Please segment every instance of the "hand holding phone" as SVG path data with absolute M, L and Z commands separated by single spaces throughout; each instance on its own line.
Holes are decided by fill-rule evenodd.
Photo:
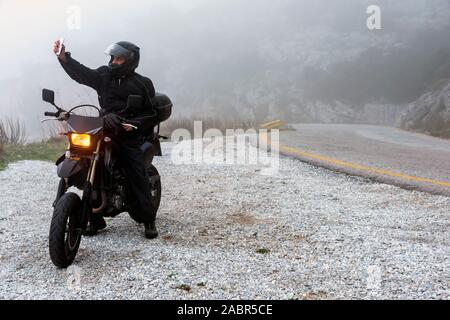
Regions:
M 64 38 L 60 38 L 59 43 L 59 45 L 58 50 L 56 54 L 59 56 L 61 53 L 63 49 L 64 41 L 65 39 Z
M 60 38 L 59 40 L 55 41 L 53 49 L 53 51 L 61 61 L 67 62 L 67 60 L 65 54 L 64 38 Z

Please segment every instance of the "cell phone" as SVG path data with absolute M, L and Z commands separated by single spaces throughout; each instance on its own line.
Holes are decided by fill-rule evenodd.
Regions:
M 57 55 L 60 55 L 63 47 L 64 41 L 65 39 L 64 38 L 60 38 L 59 42 L 59 46 L 58 50 Z

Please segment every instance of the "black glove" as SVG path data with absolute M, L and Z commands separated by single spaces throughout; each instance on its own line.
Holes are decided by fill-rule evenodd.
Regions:
M 103 117 L 104 121 L 104 124 L 105 128 L 109 129 L 116 130 L 120 127 L 122 127 L 122 124 L 121 117 L 113 113 L 109 113 L 111 114 L 108 114 Z

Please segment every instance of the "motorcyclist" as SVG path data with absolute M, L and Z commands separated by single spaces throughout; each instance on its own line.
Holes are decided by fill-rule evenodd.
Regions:
M 152 82 L 149 78 L 142 76 L 135 72 L 140 60 L 140 48 L 129 42 L 123 41 L 112 44 L 104 52 L 111 57 L 108 66 L 103 66 L 94 70 L 83 65 L 71 57 L 70 52 L 65 52 L 65 46 L 61 44 L 61 49 L 59 53 L 60 41 L 56 40 L 53 50 L 57 56 L 62 67 L 71 78 L 81 84 L 87 85 L 97 91 L 99 101 L 106 129 L 114 133 L 116 142 L 119 147 L 118 160 L 126 173 L 129 189 L 134 198 L 133 207 L 133 219 L 145 226 L 145 237 L 151 239 L 156 238 L 158 234 L 155 223 L 156 213 L 150 209 L 152 205 L 148 175 L 145 169 L 143 153 L 140 148 L 143 142 L 143 136 L 150 133 L 124 125 L 124 119 L 146 116 L 154 113 L 150 99 L 155 95 L 155 90 Z M 98 215 L 91 215 L 86 235 L 95 235 L 97 231 L 106 228 L 106 223 L 104 218 Z M 143 99 L 141 107 L 127 108 L 127 100 L 129 95 L 141 95 Z

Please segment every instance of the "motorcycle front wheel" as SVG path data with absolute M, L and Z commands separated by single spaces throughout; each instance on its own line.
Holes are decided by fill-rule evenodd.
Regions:
M 50 228 L 49 237 L 49 251 L 52 262 L 58 267 L 65 268 L 71 265 L 75 258 L 81 241 L 82 230 L 81 225 L 81 218 L 82 202 L 78 195 L 74 193 L 66 193 L 58 200 L 55 206 Z

